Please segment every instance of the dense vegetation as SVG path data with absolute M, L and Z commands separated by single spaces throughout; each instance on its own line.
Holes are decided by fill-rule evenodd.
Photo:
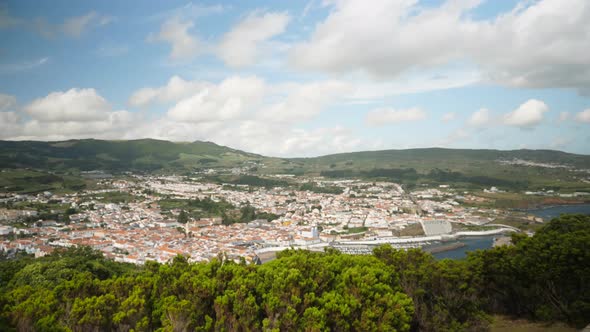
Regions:
M 86 189 L 87 185 L 84 180 L 78 177 L 63 175 L 57 175 L 49 172 L 18 169 L 6 169 L 0 171 L 0 192 L 9 192 L 25 194 L 34 194 L 46 191 L 67 191 L 71 192 Z
M 197 198 L 193 199 L 181 199 L 165 198 L 158 201 L 161 208 L 164 213 L 168 213 L 171 209 L 176 209 L 180 210 L 177 220 L 181 223 L 186 223 L 190 217 L 196 219 L 207 217 L 221 217 L 223 224 L 228 225 L 236 223 L 240 223 L 249 222 L 258 219 L 263 219 L 270 221 L 277 219 L 279 216 L 270 212 L 259 211 L 248 203 L 244 204 L 238 208 L 225 200 L 215 201 L 208 197 L 201 199 Z
M 564 321 L 581 328 L 590 322 L 590 215 L 565 215 L 553 220 L 538 231 L 533 238 L 527 238 L 521 235 L 513 238 L 516 245 L 512 247 L 502 247 L 478 253 L 471 258 L 471 269 L 481 276 L 482 288 L 482 296 L 487 299 L 486 306 L 491 311 L 531 317 L 540 320 L 555 320 Z
M 0 301 L 2 330 L 77 331 L 115 330 L 120 331 L 182 331 L 186 330 L 251 331 L 263 330 L 282 331 L 302 330 L 371 331 L 435 331 L 486 330 L 492 313 L 515 315 L 540 320 L 559 320 L 580 327 L 590 322 L 590 216 L 574 215 L 554 219 L 530 238 L 519 236 L 513 238 L 517 245 L 478 252 L 461 261 L 437 261 L 430 255 L 419 250 L 400 251 L 387 246 L 379 247 L 371 256 L 348 256 L 331 249 L 324 253 L 288 250 L 280 254 L 277 260 L 258 266 L 234 263 L 220 258 L 209 263 L 190 263 L 180 255 L 168 264 L 147 263 L 143 268 L 111 262 L 88 248 L 68 249 L 39 259 L 25 258 L 0 262 Z
M 206 197 L 202 199 L 196 198 L 192 199 L 164 198 L 158 201 L 158 203 L 163 212 L 167 212 L 173 209 L 179 209 L 188 212 L 189 216 L 197 219 L 203 217 L 218 217 L 227 212 L 235 208 L 233 205 L 225 200 L 214 201 L 210 197 Z

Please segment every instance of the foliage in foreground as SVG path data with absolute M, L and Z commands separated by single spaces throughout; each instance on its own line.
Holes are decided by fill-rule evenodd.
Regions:
M 578 327 L 583 327 L 590 323 L 590 215 L 562 215 L 540 229 L 534 237 L 512 236 L 516 246 L 507 246 L 480 252 L 470 257 L 470 269 L 481 276 L 481 296 L 487 299 L 486 307 L 488 311 L 532 318 L 543 321 L 563 321 Z
M 590 274 L 590 216 L 562 216 L 552 221 L 532 238 L 516 237 L 516 246 L 499 248 L 475 253 L 464 261 L 438 260 L 419 250 L 399 251 L 387 246 L 378 248 L 372 256 L 348 256 L 329 249 L 325 254 L 291 250 L 281 253 L 277 260 L 258 266 L 215 260 L 209 263 L 190 263 L 180 255 L 168 264 L 148 263 L 142 267 L 111 262 L 88 248 L 71 249 L 38 259 L 26 258 L 0 262 L 0 286 L 1 330 L 76 331 L 154 331 L 214 331 L 375 331 L 476 331 L 488 329 L 490 313 L 514 314 L 541 320 L 560 320 L 578 326 L 587 325 L 590 312 L 589 280 Z

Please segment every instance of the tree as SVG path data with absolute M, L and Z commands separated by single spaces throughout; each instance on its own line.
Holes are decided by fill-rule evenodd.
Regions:
M 516 244 L 470 254 L 467 260 L 435 260 L 431 255 L 420 250 L 396 250 L 389 246 L 376 247 L 373 255 L 347 255 L 330 248 L 323 253 L 295 250 L 281 251 L 275 260 L 259 266 L 237 263 L 223 255 L 206 263 L 190 263 L 188 257 L 178 255 L 165 265 L 147 261 L 143 267 L 119 263 L 104 258 L 101 253 L 88 247 L 67 248 L 37 259 L 27 256 L 0 261 L 0 330 L 78 331 L 127 330 L 144 331 L 166 330 L 297 331 L 368 331 L 381 330 L 410 331 L 482 331 L 488 328 L 487 314 L 502 313 L 529 317 L 541 320 L 559 320 L 583 327 L 589 323 L 590 311 L 590 216 L 574 215 L 557 218 L 548 223 L 532 237 L 519 238 Z
M 590 241 L 590 215 L 563 215 L 552 220 L 539 230 L 533 237 L 525 238 L 520 237 L 514 247 L 502 247 L 476 253 L 469 256 L 472 271 L 477 270 L 483 280 L 482 297 L 486 299 L 487 308 L 491 311 L 521 316 L 528 316 L 535 319 L 550 321 L 561 320 L 581 328 L 590 323 L 590 251 L 587 246 Z
M 185 210 L 181 210 L 177 218 L 177 221 L 182 224 L 186 224 L 188 221 L 188 215 L 186 211 Z
M 240 213 L 241 213 L 240 220 L 242 222 L 248 222 L 256 219 L 256 209 L 252 206 L 249 204 L 247 204 L 242 207 L 241 206 Z

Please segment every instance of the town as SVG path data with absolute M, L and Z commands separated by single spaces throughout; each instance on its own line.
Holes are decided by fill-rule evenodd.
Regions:
M 142 264 L 149 260 L 163 263 L 178 255 L 189 256 L 191 261 L 206 261 L 216 258 L 258 263 L 274 258 L 277 252 L 289 248 L 323 251 L 327 247 L 354 254 L 370 253 L 375 246 L 386 243 L 398 248 L 424 248 L 465 236 L 498 235 L 520 230 L 507 224 L 496 224 L 496 220 L 511 212 L 500 209 L 481 207 L 477 203 L 485 199 L 466 192 L 460 192 L 447 185 L 415 188 L 411 191 L 396 183 L 355 180 L 328 180 L 321 177 L 269 176 L 269 179 L 281 179 L 301 186 L 262 187 L 242 184 L 213 183 L 196 177 L 143 175 L 132 174 L 122 177 L 97 175 L 97 189 L 65 194 L 45 192 L 34 195 L 6 194 L 0 200 L 0 236 L 0 250 L 7 254 L 25 251 L 38 257 L 45 255 L 60 247 L 87 246 L 97 249 L 116 261 Z M 533 223 L 544 221 L 540 218 L 522 216 Z M 495 188 L 489 188 L 486 193 L 500 192 Z

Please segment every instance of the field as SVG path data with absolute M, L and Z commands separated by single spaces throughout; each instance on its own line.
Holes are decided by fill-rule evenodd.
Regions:
M 86 188 L 88 184 L 84 180 L 76 176 L 60 175 L 47 172 L 24 169 L 5 169 L 0 171 L 0 191 L 27 194 L 33 194 L 45 191 L 60 192 L 71 192 Z

